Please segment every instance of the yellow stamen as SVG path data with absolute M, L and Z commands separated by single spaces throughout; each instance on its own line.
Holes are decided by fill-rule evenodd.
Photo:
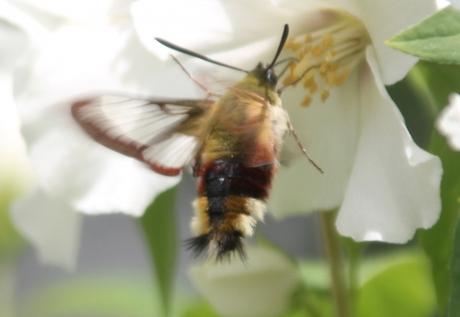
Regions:
M 325 90 L 323 92 L 322 90 L 320 97 L 322 102 L 324 102 L 328 99 L 330 95 L 329 91 Z
M 302 44 L 300 43 L 298 43 L 293 40 L 288 40 L 285 45 L 285 48 L 294 51 L 298 51 L 302 46 Z
M 286 48 L 292 51 L 298 62 L 290 64 L 288 72 L 283 79 L 284 86 L 294 86 L 299 82 L 301 82 L 307 93 L 302 102 L 302 106 L 308 106 L 313 101 L 314 95 L 317 94 L 319 99 L 324 102 L 329 98 L 331 89 L 344 84 L 349 77 L 353 69 L 357 66 L 364 56 L 364 50 L 369 41 L 368 35 L 362 23 L 349 16 L 337 12 L 337 19 L 330 24 L 323 28 L 310 33 L 300 35 L 295 38 L 288 41 Z
M 318 89 L 318 85 L 315 80 L 313 76 L 311 77 L 307 77 L 303 82 L 303 84 L 304 88 L 308 89 L 311 94 L 314 94 Z
M 311 104 L 312 100 L 310 95 L 306 95 L 303 100 L 301 104 L 303 107 L 307 107 Z
M 289 74 L 283 80 L 283 84 L 284 86 L 288 86 L 293 85 L 298 78 L 298 77 L 295 72 L 295 69 L 293 68 L 289 70 Z
M 348 71 L 343 71 L 342 73 L 332 72 L 327 73 L 326 77 L 329 85 L 338 86 L 342 85 L 346 80 L 348 77 L 349 76 Z

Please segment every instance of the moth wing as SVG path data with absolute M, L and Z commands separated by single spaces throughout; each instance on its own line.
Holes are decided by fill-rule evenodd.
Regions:
M 101 144 L 122 154 L 133 157 L 145 163 L 154 171 L 164 175 L 173 176 L 180 174 L 183 167 L 191 163 L 200 149 L 203 136 L 207 127 L 206 118 L 210 113 L 214 100 L 163 100 L 147 99 L 116 95 L 103 95 L 79 100 L 73 103 L 71 107 L 72 116 L 88 135 Z

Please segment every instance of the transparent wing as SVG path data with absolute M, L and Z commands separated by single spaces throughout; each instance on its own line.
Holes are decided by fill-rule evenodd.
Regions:
M 73 117 L 86 132 L 94 139 L 101 144 L 120 153 L 136 158 L 146 163 L 153 170 L 159 173 L 170 176 L 178 175 L 184 166 L 192 162 L 201 146 L 201 139 L 206 128 L 206 116 L 210 113 L 210 109 L 214 102 L 210 100 L 160 100 L 136 98 L 124 96 L 104 95 L 79 100 L 73 103 L 71 109 Z

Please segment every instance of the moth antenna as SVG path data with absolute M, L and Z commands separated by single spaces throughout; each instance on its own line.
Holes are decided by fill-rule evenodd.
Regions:
M 284 63 L 289 62 L 290 62 L 289 65 L 292 62 L 299 62 L 299 59 L 295 57 L 288 57 L 286 58 L 285 58 L 276 62 L 273 66 L 275 67 Z
M 278 75 L 278 78 L 281 78 L 293 63 L 296 63 L 293 61 L 289 61 L 289 62 Z
M 275 64 L 282 50 L 283 49 L 289 34 L 289 28 L 288 24 L 285 24 L 283 30 L 282 36 L 276 52 L 274 57 L 272 61 L 267 68 L 267 69 L 271 69 Z
M 188 49 L 178 46 L 170 42 L 160 38 L 155 38 L 158 42 L 167 47 L 185 54 L 198 58 L 211 63 L 231 69 L 239 71 L 246 73 L 249 73 L 249 71 L 233 66 L 214 60 L 203 55 L 192 51 Z

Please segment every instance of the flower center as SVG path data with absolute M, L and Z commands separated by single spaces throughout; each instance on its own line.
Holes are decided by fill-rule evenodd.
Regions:
M 297 36 L 286 43 L 286 49 L 294 53 L 294 57 L 298 60 L 290 65 L 287 73 L 283 79 L 284 86 L 294 86 L 301 82 L 307 93 L 302 102 L 302 106 L 309 106 L 314 96 L 319 94 L 321 101 L 324 102 L 328 99 L 330 92 L 334 87 L 342 85 L 347 79 L 352 71 L 359 63 L 363 59 L 366 45 L 371 42 L 365 28 L 361 22 L 350 16 L 338 13 L 336 18 L 326 26 L 313 32 L 308 33 Z

